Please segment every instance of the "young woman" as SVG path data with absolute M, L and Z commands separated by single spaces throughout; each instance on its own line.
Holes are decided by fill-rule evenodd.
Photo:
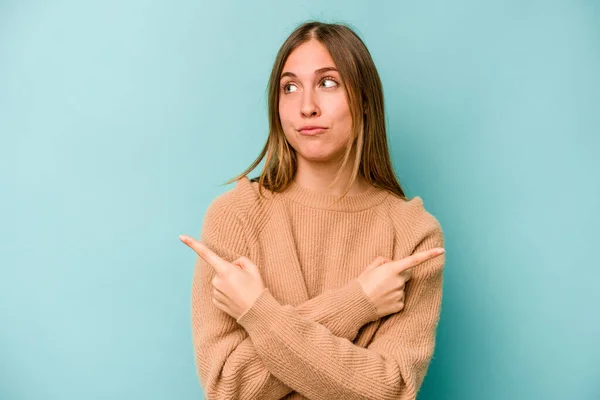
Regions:
M 283 44 L 277 56 L 269 82 L 270 133 L 262 153 L 246 171 L 227 183 L 236 182 L 235 187 L 214 199 L 205 215 L 200 242 L 184 234 L 179 238 L 197 253 L 192 290 L 192 323 L 197 374 L 208 399 L 415 399 L 433 353 L 442 297 L 443 235 L 438 220 L 424 209 L 422 198 L 407 199 L 393 172 L 387 145 L 382 86 L 372 59 L 362 40 L 345 25 L 308 22 L 298 27 Z M 261 176 L 250 181 L 246 176 L 267 156 Z

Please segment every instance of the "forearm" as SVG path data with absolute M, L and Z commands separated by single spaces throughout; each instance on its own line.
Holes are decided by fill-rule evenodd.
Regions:
M 339 288 L 328 290 L 299 305 L 294 308 L 299 316 L 318 323 L 329 329 L 334 336 L 347 339 L 352 342 L 356 337 L 360 329 L 366 324 L 372 321 L 379 319 L 376 309 L 363 290 L 358 280 L 354 279 L 344 286 Z
M 400 399 L 403 391 L 402 380 L 396 359 L 355 345 L 347 339 L 335 336 L 324 326 L 301 316 L 290 305 L 280 305 L 267 288 L 257 300 L 254 306 L 237 320 L 248 333 L 254 347 L 265 367 L 274 377 L 290 388 L 308 398 L 325 400 L 334 398 L 355 399 Z
M 438 259 L 426 274 L 413 277 L 407 288 L 406 308 L 401 312 L 387 316 L 367 348 L 360 347 L 345 339 L 335 336 L 323 326 L 299 315 L 293 307 L 280 305 L 266 288 L 254 305 L 237 320 L 246 330 L 266 368 L 279 380 L 294 390 L 311 399 L 329 399 L 333 398 L 356 399 L 414 399 L 424 376 L 433 353 L 435 342 L 435 331 L 439 317 L 441 301 L 442 265 Z
M 218 342 L 198 351 L 204 361 L 201 375 L 206 376 L 208 381 L 204 385 L 209 399 L 259 399 L 263 400 L 280 399 L 294 390 L 280 380 L 269 371 L 255 348 L 255 344 L 242 327 L 238 325 L 239 329 L 225 337 L 219 338 Z M 366 296 L 358 281 L 354 280 L 339 288 L 328 290 L 294 307 L 298 315 L 321 325 L 335 335 L 353 342 L 361 326 L 379 318 L 375 308 Z M 229 323 L 234 322 L 230 317 L 226 317 Z M 212 304 L 206 306 L 215 308 Z M 207 297 L 203 302 L 208 303 Z M 208 360 L 214 361 L 209 364 Z M 201 345 L 207 342 L 202 341 Z

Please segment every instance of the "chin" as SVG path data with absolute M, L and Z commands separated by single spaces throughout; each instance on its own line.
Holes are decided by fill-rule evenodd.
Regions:
M 331 152 L 319 151 L 315 151 L 311 152 L 300 152 L 299 155 L 303 158 L 308 161 L 315 162 L 327 162 L 331 161 L 335 158 L 335 154 Z

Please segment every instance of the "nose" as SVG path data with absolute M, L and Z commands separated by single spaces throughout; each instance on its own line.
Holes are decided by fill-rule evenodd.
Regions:
M 301 112 L 304 117 L 311 117 L 320 115 L 320 110 L 318 106 L 316 101 L 316 97 L 315 93 L 311 90 L 305 90 L 303 93 L 301 109 Z

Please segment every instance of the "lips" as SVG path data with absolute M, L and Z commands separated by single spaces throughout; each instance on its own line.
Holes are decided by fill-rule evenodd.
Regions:
M 298 130 L 300 134 L 305 135 L 309 135 L 309 136 L 318 134 L 324 132 L 327 128 L 320 126 L 305 126 L 303 127 L 302 127 Z

